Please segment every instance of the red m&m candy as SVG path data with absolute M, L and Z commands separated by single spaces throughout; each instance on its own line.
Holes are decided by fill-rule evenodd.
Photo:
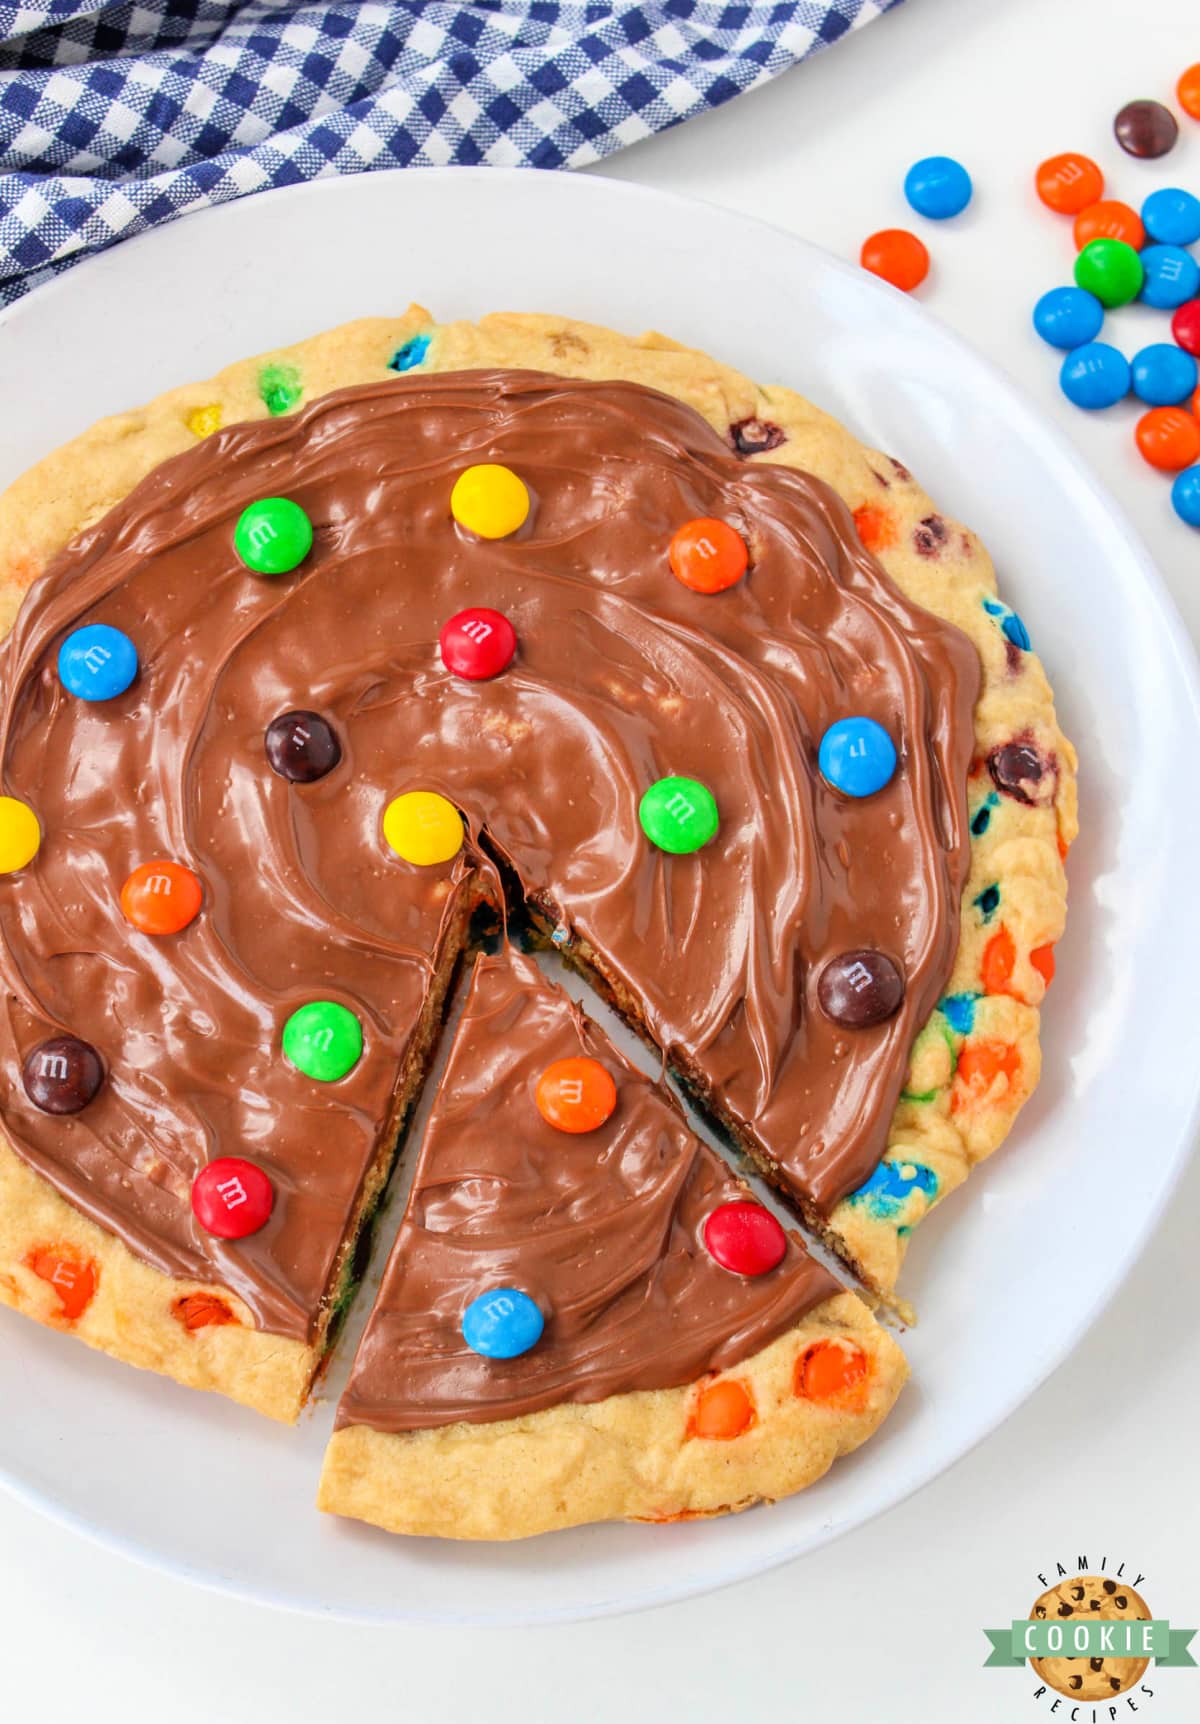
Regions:
M 198 1222 L 210 1235 L 225 1240 L 243 1239 L 259 1231 L 269 1219 L 273 1210 L 274 1196 L 271 1181 L 257 1165 L 241 1158 L 223 1157 L 213 1161 L 200 1172 L 193 1184 L 191 1198 L 193 1212 Z
M 121 890 L 121 908 L 127 920 L 141 931 L 156 936 L 168 935 L 181 931 L 195 918 L 201 907 L 203 895 L 200 880 L 189 868 L 171 861 L 152 861 L 139 866 L 129 875 Z
M 1172 318 L 1171 329 L 1173 338 L 1180 347 L 1193 355 L 1200 356 L 1200 299 L 1194 299 L 1184 303 L 1176 309 Z
M 710 1213 L 704 1225 L 704 1243 L 715 1261 L 723 1268 L 744 1276 L 756 1276 L 769 1272 L 780 1263 L 786 1253 L 786 1235 L 781 1225 L 766 1207 L 752 1201 L 733 1201 L 721 1205 Z
M 487 680 L 506 670 L 514 657 L 517 643 L 515 631 L 507 618 L 496 610 L 485 607 L 472 607 L 457 613 L 441 629 L 439 641 L 443 664 L 452 674 L 468 680 Z

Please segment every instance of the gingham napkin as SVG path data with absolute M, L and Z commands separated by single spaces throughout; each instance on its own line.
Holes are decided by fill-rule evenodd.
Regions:
M 477 4 L 291 4 L 165 0 L 139 5 L 87 0 L 45 0 L 30 4 L 0 4 L 0 306 L 83 256 L 183 213 L 261 190 L 321 177 L 400 165 L 477 164 L 555 168 L 587 164 L 755 86 L 887 10 L 900 0 L 779 0 L 772 3 L 549 4 L 536 0 L 490 0 Z

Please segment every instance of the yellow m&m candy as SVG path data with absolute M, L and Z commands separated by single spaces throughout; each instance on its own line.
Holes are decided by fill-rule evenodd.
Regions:
M 462 819 L 454 804 L 437 792 L 413 791 L 398 796 L 388 804 L 383 817 L 383 834 L 390 847 L 405 861 L 422 866 L 431 866 L 451 860 L 462 847 L 464 832 Z
M 506 467 L 496 464 L 478 464 L 465 469 L 455 482 L 450 499 L 451 514 L 460 525 L 483 539 L 499 539 L 509 536 L 522 526 L 529 514 L 530 500 L 527 488 L 518 476 Z
M 32 810 L 23 802 L 7 796 L 0 796 L 0 874 L 13 873 L 25 867 L 35 856 L 40 846 L 41 834 L 37 819 Z

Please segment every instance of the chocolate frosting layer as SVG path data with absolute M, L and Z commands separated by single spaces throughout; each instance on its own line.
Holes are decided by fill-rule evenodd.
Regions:
M 404 1220 L 338 1413 L 338 1425 L 365 1424 L 385 1432 L 516 1417 L 567 1401 L 594 1402 L 618 1393 L 678 1386 L 737 1363 L 769 1344 L 816 1304 L 842 1290 L 793 1233 L 781 1264 L 764 1275 L 748 1279 L 719 1267 L 703 1245 L 703 1223 L 717 1205 L 750 1195 L 720 1158 L 694 1136 L 673 1100 L 634 1069 L 530 959 L 512 952 L 479 962 L 422 1147 Z M 553 1060 L 582 1055 L 599 1059 L 618 1081 L 618 1108 L 599 1130 L 574 1137 L 545 1123 L 534 1102 L 537 1080 Z M 535 1299 L 547 1322 L 533 1350 L 511 1361 L 481 1358 L 462 1339 L 462 1313 L 479 1293 L 514 1286 Z
M 689 407 L 640 386 L 505 371 L 416 376 L 328 395 L 293 417 L 230 427 L 164 465 L 59 557 L 31 592 L 0 655 L 0 783 L 38 812 L 45 840 L 33 865 L 0 881 L 0 1121 L 20 1155 L 155 1267 L 234 1288 L 268 1330 L 309 1336 L 459 892 L 475 881 L 481 840 L 628 984 L 661 1046 L 693 1065 L 800 1192 L 825 1209 L 865 1180 L 881 1153 L 911 1043 L 950 973 L 968 848 L 965 796 L 979 664 L 967 637 L 904 598 L 861 546 L 843 504 L 821 482 L 783 467 L 746 465 Z M 258 1160 L 276 1184 L 275 1214 L 262 1234 L 229 1246 L 199 1232 L 188 1205 L 194 1173 L 221 1153 Z M 830 957 L 865 947 L 885 951 L 905 975 L 904 1002 L 884 1024 L 848 1031 L 821 1013 L 815 980 Z M 326 1086 L 300 1076 L 279 1053 L 286 1016 L 310 998 L 341 1000 L 363 1020 L 365 1053 L 348 1077 Z M 39 1114 L 19 1083 L 22 1058 L 51 1033 L 80 1035 L 99 1049 L 108 1077 L 96 1100 L 68 1121 Z M 896 738 L 900 767 L 884 791 L 853 802 L 823 784 L 815 760 L 823 730 L 847 713 L 874 717 Z M 438 790 L 462 808 L 471 838 L 453 863 L 418 869 L 388 850 L 379 827 L 388 800 L 411 788 Z M 67 696 L 54 669 L 63 635 L 85 622 L 108 622 L 134 638 L 142 670 L 125 695 L 94 705 Z M 155 940 L 123 921 L 118 892 L 134 865 L 163 856 L 187 864 L 204 882 L 205 908 L 183 933 Z M 316 529 L 312 552 L 295 572 L 268 580 L 248 573 L 233 551 L 233 524 L 250 501 L 280 494 L 300 502 Z M 722 830 L 701 852 L 677 857 L 652 849 L 638 829 L 644 788 L 669 773 L 700 779 L 715 793 Z M 527 481 L 534 506 L 513 538 L 482 543 L 453 523 L 447 503 L 457 473 L 473 461 L 503 461 Z M 683 521 L 706 514 L 728 520 L 750 544 L 749 574 L 721 595 L 693 593 L 670 574 L 666 547 Z M 441 624 L 472 604 L 504 611 L 518 632 L 518 655 L 504 675 L 474 684 L 448 675 L 436 647 Z M 274 717 L 299 708 L 324 715 L 341 740 L 341 762 L 317 783 L 290 783 L 267 767 L 263 738 Z

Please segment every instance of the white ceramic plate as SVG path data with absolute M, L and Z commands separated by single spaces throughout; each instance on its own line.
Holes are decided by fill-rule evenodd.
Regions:
M 93 420 L 252 354 L 366 313 L 395 313 L 416 297 L 444 320 L 500 308 L 557 310 L 634 332 L 654 325 L 763 379 L 795 386 L 911 465 L 941 506 L 981 532 L 1052 676 L 1064 726 L 1080 747 L 1083 835 L 1071 857 L 1071 918 L 1045 1023 L 1045 1079 L 1008 1145 L 918 1231 L 903 1284 L 924 1318 L 906 1340 L 914 1378 L 882 1436 L 799 1498 L 724 1521 L 660 1528 L 594 1527 L 505 1548 L 405 1541 L 319 1516 L 311 1504 L 332 1409 L 323 1404 L 294 1432 L 113 1363 L 0 1309 L 0 1478 L 32 1504 L 134 1556 L 257 1600 L 353 1618 L 467 1623 L 548 1621 L 657 1604 L 743 1577 L 823 1544 L 934 1478 L 1013 1411 L 1064 1358 L 1118 1287 L 1168 1197 L 1191 1138 L 1197 1100 L 1192 960 L 1181 962 L 1200 840 L 1194 764 L 1200 756 L 1200 698 L 1191 652 L 1157 574 L 1087 470 L 1004 377 L 904 296 L 786 234 L 730 214 L 599 178 L 442 169 L 327 181 L 246 200 L 178 223 L 85 264 L 0 318 L 0 484 Z

